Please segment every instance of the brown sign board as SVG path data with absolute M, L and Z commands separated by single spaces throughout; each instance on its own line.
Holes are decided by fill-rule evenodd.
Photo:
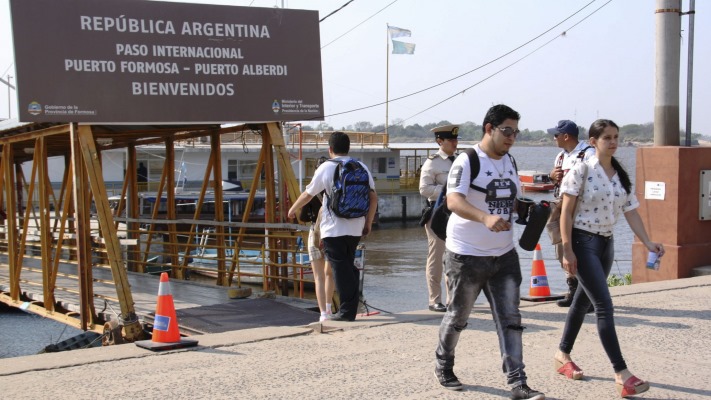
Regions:
M 72 122 L 114 124 L 150 123 L 167 124 L 323 120 L 323 102 L 318 15 L 317 11 L 210 5 L 137 0 L 10 0 L 15 56 L 19 115 L 22 122 Z

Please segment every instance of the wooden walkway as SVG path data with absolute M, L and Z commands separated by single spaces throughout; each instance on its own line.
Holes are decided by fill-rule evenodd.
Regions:
M 198 282 L 172 279 L 170 285 L 176 310 L 191 309 L 203 306 L 210 306 L 239 301 L 230 299 L 227 292 L 228 288 Z M 141 322 L 152 322 L 155 310 L 160 277 L 153 275 L 127 272 L 137 316 Z M 110 269 L 96 266 L 92 270 L 94 281 L 94 304 L 96 311 L 107 319 L 111 318 L 116 319 L 121 313 Z M 73 290 L 62 290 L 66 288 L 76 288 L 77 265 L 62 263 L 59 269 L 55 294 L 57 302 L 64 308 L 72 312 L 79 313 L 78 294 Z M 21 293 L 33 301 L 42 302 L 42 275 L 40 260 L 29 260 L 25 257 L 25 264 L 21 276 Z M 0 291 L 9 293 L 9 270 L 6 258 L 3 254 L 0 258 Z M 181 333 L 202 333 L 200 329 L 191 326 L 189 322 L 180 324 Z M 305 309 L 310 301 L 295 302 Z M 94 329 L 101 330 L 102 326 Z M 293 299 L 288 302 L 294 304 Z

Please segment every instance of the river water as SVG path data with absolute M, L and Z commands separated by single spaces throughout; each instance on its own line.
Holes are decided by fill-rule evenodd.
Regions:
M 364 283 L 364 296 L 368 305 L 387 312 L 400 312 L 427 309 L 428 298 L 424 272 L 427 247 L 426 233 L 415 221 L 403 223 L 382 223 L 363 242 L 366 247 L 366 263 Z M 35 354 L 49 344 L 64 340 L 81 333 L 79 330 L 51 320 L 19 311 L 10 311 L 0 307 L 0 358 L 14 357 L 24 355 Z M 514 147 L 512 154 L 516 158 L 519 170 L 531 170 L 550 171 L 558 149 L 553 147 Z M 615 229 L 616 260 L 611 272 L 619 276 L 631 272 L 631 247 L 634 236 L 625 221 L 620 221 Z M 566 290 L 565 277 L 555 257 L 555 252 L 545 231 L 540 240 L 550 288 L 553 293 L 561 293 Z M 533 254 L 517 247 L 521 263 L 523 279 L 520 293 L 528 295 Z M 627 147 L 618 149 L 617 156 L 635 183 L 635 148 Z M 553 198 L 551 193 L 525 193 L 537 201 Z M 514 238 L 517 243 L 523 230 L 523 225 L 514 224 Z M 635 188 L 638 198 L 642 197 L 640 188 Z M 482 295 L 478 302 L 484 301 Z

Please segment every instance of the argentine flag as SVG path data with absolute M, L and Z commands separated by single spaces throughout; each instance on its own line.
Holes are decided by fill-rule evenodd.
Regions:
M 388 31 L 389 33 L 391 38 L 404 37 L 410 37 L 411 35 L 411 31 L 407 29 L 404 29 L 396 27 L 388 26 Z
M 392 40 L 393 47 L 392 54 L 414 54 L 415 48 L 415 44 Z

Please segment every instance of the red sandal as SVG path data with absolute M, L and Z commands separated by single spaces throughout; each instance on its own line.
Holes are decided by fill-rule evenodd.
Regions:
M 635 376 L 630 377 L 624 384 L 616 383 L 616 388 L 619 394 L 622 398 L 629 396 L 637 395 L 647 391 L 650 387 L 649 383 L 641 380 Z
M 554 367 L 557 373 L 564 375 L 569 379 L 576 380 L 582 379 L 584 375 L 583 371 L 573 362 L 571 361 L 564 364 L 561 361 L 555 360 Z

